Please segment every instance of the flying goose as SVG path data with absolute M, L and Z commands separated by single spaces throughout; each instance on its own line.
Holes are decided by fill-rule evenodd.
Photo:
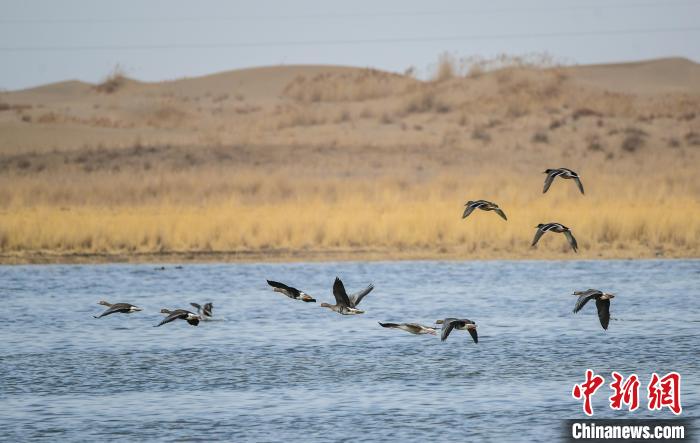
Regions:
M 267 283 L 274 288 L 273 291 L 281 293 L 288 297 L 296 300 L 300 300 L 306 302 L 317 302 L 314 298 L 304 292 L 297 289 L 298 288 L 291 287 L 279 282 L 267 280 Z
M 103 300 L 98 302 L 98 304 L 103 305 L 109 308 L 97 316 L 92 316 L 95 318 L 99 318 L 115 313 L 125 313 L 127 314 L 139 311 L 143 309 L 128 303 L 120 303 L 112 304 Z
M 362 314 L 365 312 L 352 306 L 352 303 L 348 296 L 341 280 L 337 276 L 333 286 L 333 292 L 336 302 L 335 306 L 327 303 L 321 303 L 320 306 L 328 308 L 342 315 L 351 315 Z M 359 303 L 358 299 L 355 303 Z
M 181 309 L 177 309 L 172 311 L 167 309 L 161 309 L 161 313 L 167 315 L 167 317 L 161 321 L 158 325 L 154 325 L 154 327 L 158 327 L 162 325 L 173 321 L 179 319 L 185 320 L 191 325 L 196 326 L 200 323 L 200 318 L 198 315 L 186 310 Z
M 610 300 L 616 296 L 612 293 L 608 293 L 595 289 L 589 289 L 585 291 L 576 291 L 572 294 L 579 297 L 578 298 L 572 313 L 578 313 L 586 304 L 589 300 L 594 299 L 596 300 L 596 305 L 600 322 L 604 330 L 607 330 L 609 324 L 610 316 L 609 307 L 610 309 Z
M 475 201 L 468 201 L 465 205 L 466 207 L 463 214 L 462 219 L 467 217 L 476 209 L 480 209 L 486 211 L 494 211 L 501 217 L 505 220 L 507 220 L 505 213 L 501 210 L 497 204 L 484 200 L 479 200 Z
M 463 330 L 467 330 L 475 343 L 478 343 L 477 325 L 474 321 L 466 319 L 448 318 L 443 319 L 445 320 L 437 320 L 435 324 L 442 324 L 441 337 L 441 341 L 445 341 L 453 329 Z
M 379 325 L 385 328 L 399 329 L 410 333 L 415 335 L 428 334 L 436 335 L 436 328 L 422 325 L 415 323 L 385 323 L 379 322 Z
M 564 179 L 574 179 L 581 193 L 584 194 L 583 186 L 579 176 L 576 172 L 570 169 L 566 168 L 557 168 L 555 169 L 548 169 L 543 172 L 548 175 L 547 176 L 544 183 L 543 193 L 546 193 L 550 187 L 555 177 L 560 177 Z
M 572 249 L 576 252 L 578 247 L 577 242 L 569 228 L 559 223 L 548 223 L 544 224 L 538 224 L 536 233 L 533 241 L 531 246 L 535 246 L 541 237 L 544 233 L 549 231 L 557 233 L 563 233 L 566 237 Z
M 197 309 L 197 313 L 200 317 L 202 319 L 211 319 L 213 316 L 213 303 L 209 302 L 210 303 L 207 303 L 202 306 L 196 303 L 190 303 L 190 305 Z

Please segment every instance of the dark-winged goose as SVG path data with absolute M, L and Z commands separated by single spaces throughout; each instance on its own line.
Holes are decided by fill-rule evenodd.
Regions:
M 160 313 L 167 314 L 166 318 L 161 321 L 158 325 L 154 325 L 154 327 L 158 327 L 164 324 L 171 322 L 175 320 L 180 319 L 187 321 L 191 325 L 196 326 L 200 323 L 200 318 L 198 315 L 186 310 L 182 309 L 170 310 L 166 309 L 162 309 Z
M 379 322 L 379 325 L 385 328 L 399 329 L 410 333 L 415 335 L 428 334 L 436 335 L 436 328 L 422 325 L 415 323 L 385 323 Z
M 468 319 L 446 318 L 443 320 L 437 320 L 435 324 L 442 324 L 441 337 L 441 341 L 445 341 L 453 329 L 462 330 L 468 331 L 472 338 L 475 343 L 478 343 L 477 324 L 473 321 Z
M 342 315 L 350 315 L 363 314 L 363 311 L 353 307 L 342 282 L 337 276 L 333 286 L 333 293 L 337 304 L 332 305 L 327 303 L 321 303 L 320 306 L 328 308 Z
M 142 309 L 134 305 L 127 303 L 121 303 L 111 304 L 106 301 L 102 300 L 97 303 L 108 307 L 108 309 L 103 312 L 99 315 L 92 317 L 99 318 L 116 313 L 125 313 L 127 314 L 135 312 L 142 311 Z
M 306 302 L 317 302 L 314 298 L 302 291 L 279 282 L 267 280 L 267 282 L 270 286 L 274 288 L 273 291 L 278 292 L 288 297 L 296 300 L 300 300 Z
M 610 319 L 610 300 L 616 296 L 612 293 L 608 293 L 595 289 L 589 289 L 585 291 L 576 291 L 572 294 L 578 297 L 572 313 L 578 313 L 586 304 L 590 299 L 595 299 L 600 323 L 604 330 L 607 330 Z

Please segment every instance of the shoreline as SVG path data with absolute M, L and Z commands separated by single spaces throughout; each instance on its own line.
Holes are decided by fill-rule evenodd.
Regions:
M 672 251 L 664 252 L 649 250 L 626 251 L 620 250 L 584 251 L 578 254 L 563 252 L 529 250 L 525 251 L 477 251 L 469 253 L 462 251 L 440 252 L 425 250 L 295 250 L 280 249 L 260 251 L 183 251 L 128 253 L 59 253 L 47 251 L 10 254 L 0 254 L 0 266 L 62 264 L 69 265 L 92 264 L 115 264 L 122 263 L 145 264 L 190 263 L 295 263 L 299 262 L 396 261 L 448 260 L 455 261 L 528 260 L 609 260 L 662 259 L 700 259 L 700 251 Z

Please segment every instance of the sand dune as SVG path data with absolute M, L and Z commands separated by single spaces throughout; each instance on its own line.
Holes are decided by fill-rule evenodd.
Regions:
M 648 95 L 671 93 L 700 94 L 700 65 L 684 58 L 670 58 L 664 59 L 630 63 L 581 66 L 570 69 L 572 77 L 588 86 L 603 88 L 613 92 L 632 94 L 650 94 Z
M 568 67 L 539 67 L 514 63 L 492 71 L 471 70 L 465 76 L 449 65 L 435 80 L 421 81 L 408 76 L 362 68 L 331 66 L 281 66 L 246 69 L 166 82 L 146 83 L 115 75 L 98 85 L 70 81 L 0 94 L 0 251 L 4 261 L 44 260 L 48 257 L 126 257 L 159 255 L 233 257 L 403 257 L 569 257 L 568 251 L 555 242 L 545 242 L 537 251 L 529 250 L 532 225 L 554 217 L 582 233 L 580 257 L 699 256 L 700 245 L 700 181 L 696 173 L 700 150 L 700 65 L 674 58 L 624 64 Z M 506 227 L 478 219 L 465 225 L 458 218 L 462 201 L 472 198 L 494 199 L 515 213 Z M 564 165 L 582 172 L 588 190 L 584 200 L 564 183 L 541 196 L 542 169 Z M 363 221 L 354 224 L 344 213 Z

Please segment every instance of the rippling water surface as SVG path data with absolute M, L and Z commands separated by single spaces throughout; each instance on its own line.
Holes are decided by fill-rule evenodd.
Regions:
M 517 441 L 550 439 L 558 435 L 561 418 L 582 418 L 581 404 L 570 397 L 573 384 L 582 382 L 586 367 L 610 379 L 610 371 L 636 372 L 642 380 L 642 399 L 651 372 L 665 373 L 674 370 L 683 374 L 683 416 L 699 415 L 700 372 L 698 362 L 700 315 L 700 261 L 633 261 L 493 262 L 418 262 L 186 265 L 158 270 L 152 265 L 36 266 L 0 267 L 0 385 L 0 440 L 212 440 L 299 441 L 415 439 Z M 303 289 L 321 301 L 332 301 L 331 285 L 338 274 L 351 292 L 373 281 L 377 288 L 360 304 L 367 314 L 344 317 L 312 303 L 296 302 L 271 291 L 264 279 L 275 279 Z M 480 343 L 474 344 L 465 331 L 454 331 L 445 343 L 433 336 L 418 336 L 379 327 L 377 321 L 410 321 L 428 324 L 447 316 L 468 317 L 479 324 Z M 609 331 L 601 330 L 593 303 L 574 316 L 572 290 L 592 287 L 616 292 Z M 189 308 L 189 302 L 214 302 L 216 320 L 192 327 L 180 320 L 156 329 L 160 308 Z M 144 312 L 93 319 L 104 308 L 96 304 L 100 299 L 137 304 Z M 607 408 L 608 386 L 594 396 L 595 417 L 628 417 Z M 652 413 L 640 408 L 632 417 L 672 418 L 668 410 Z

